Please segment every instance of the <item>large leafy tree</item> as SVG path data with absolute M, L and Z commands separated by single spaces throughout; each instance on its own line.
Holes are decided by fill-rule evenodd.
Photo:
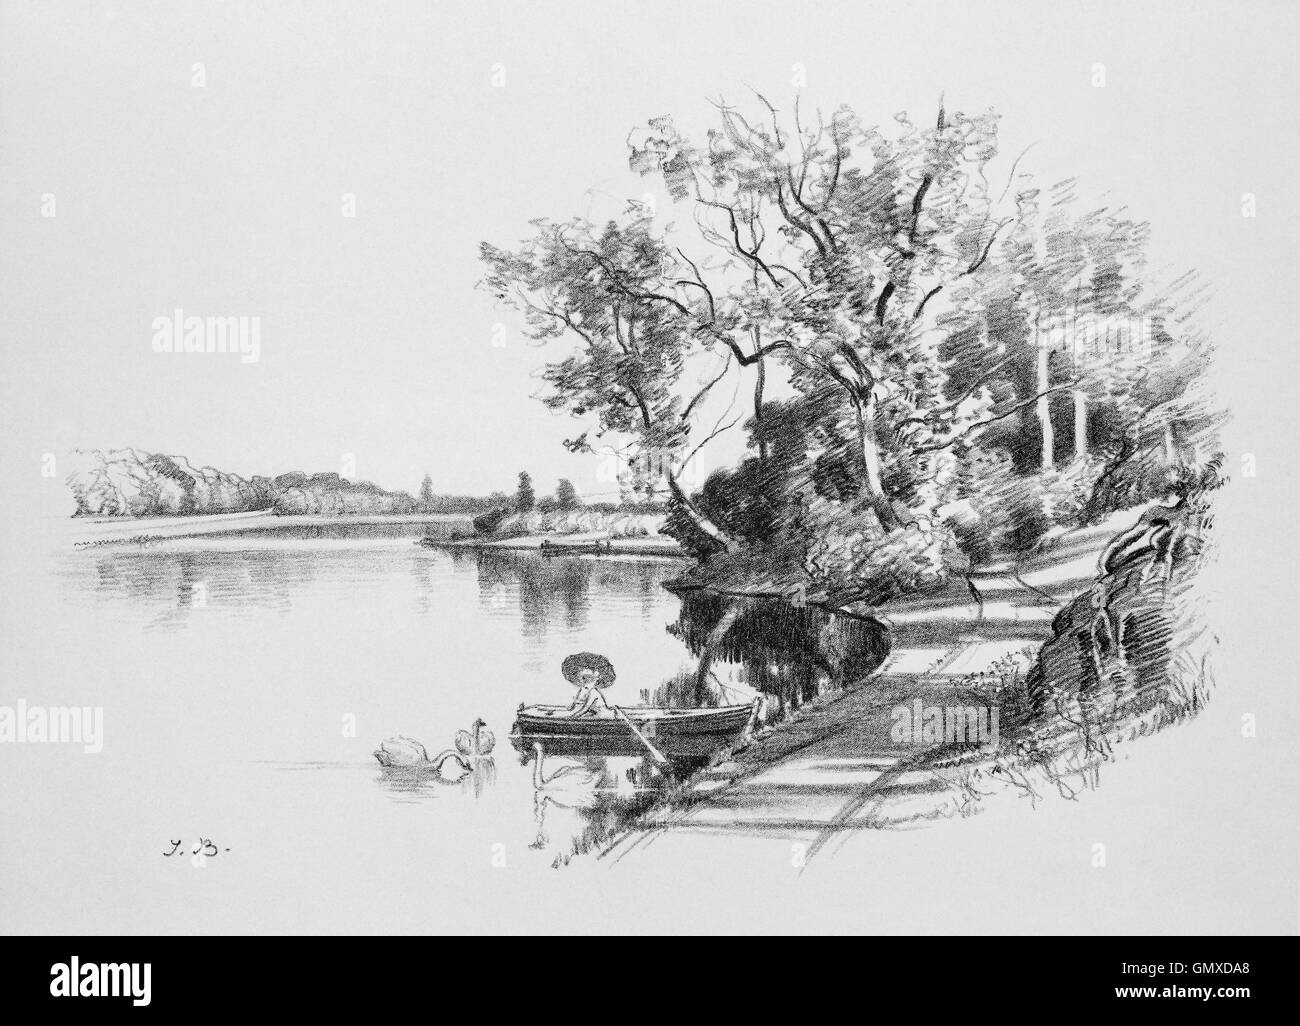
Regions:
M 775 355 L 789 365 L 795 387 L 809 396 L 839 395 L 831 412 L 856 439 L 861 494 L 883 530 L 899 529 L 938 499 L 906 484 L 934 475 L 934 465 L 951 458 L 947 450 L 983 425 L 1010 414 L 989 409 L 989 379 L 1005 368 L 999 363 L 972 379 L 966 368 L 956 369 L 957 395 L 948 394 L 939 345 L 950 332 L 971 328 L 999 234 L 1017 219 L 1014 200 L 1002 217 L 987 178 L 996 151 L 996 117 L 991 113 L 970 117 L 940 109 L 932 125 L 917 125 L 901 114 L 894 132 L 865 127 L 846 107 L 805 127 L 796 109 L 789 124 L 764 100 L 765 117 L 750 119 L 732 107 L 718 105 L 718 123 L 703 146 L 694 146 L 669 119 L 656 119 L 632 146 L 632 166 L 643 173 L 659 173 L 673 197 L 695 204 L 701 237 L 727 257 L 720 266 L 691 261 L 691 277 L 682 283 L 698 322 L 729 345 L 740 365 L 758 364 Z M 760 456 L 765 434 L 757 417 Z
M 532 338 L 541 343 L 572 342 L 566 354 L 545 365 L 542 377 L 548 387 L 542 398 L 547 406 L 588 421 L 585 430 L 565 443 L 571 451 L 609 451 L 625 456 L 635 472 L 652 485 L 661 481 L 697 530 L 719 547 L 733 546 L 730 536 L 700 511 L 680 482 L 681 473 L 705 443 L 732 424 L 702 422 L 700 404 L 727 372 L 731 355 L 718 352 L 713 334 L 697 331 L 687 308 L 673 300 L 669 291 L 685 269 L 682 261 L 652 229 L 649 217 L 633 211 L 625 221 L 597 226 L 583 220 L 535 222 L 536 234 L 515 252 L 483 244 L 481 256 L 489 268 L 484 281 L 497 299 L 521 310 Z M 704 362 L 703 372 L 687 371 Z
M 1167 457 L 1206 423 L 1203 402 L 1180 398 L 1203 362 L 1201 351 L 1178 340 L 1181 309 L 1167 294 L 1144 292 L 1146 226 L 1113 209 L 1074 214 L 1072 181 L 1043 192 L 1013 162 L 998 165 L 997 115 L 938 111 L 923 123 L 900 114 L 889 128 L 867 126 L 847 107 L 813 119 L 779 112 L 760 96 L 750 116 L 722 102 L 703 141 L 691 140 L 670 118 L 657 118 L 628 138 L 632 170 L 659 178 L 675 201 L 691 209 L 694 231 L 657 230 L 648 212 L 634 206 L 620 222 L 537 221 L 535 236 L 515 252 L 483 246 L 491 292 L 522 311 L 534 339 L 577 344 L 545 367 L 546 404 L 589 421 L 569 447 L 631 452 L 645 475 L 665 482 L 681 518 L 712 546 L 781 539 L 814 578 L 885 561 L 890 577 L 909 588 L 938 567 L 947 503 L 970 492 L 982 464 L 1019 476 L 1039 472 L 1055 488 L 1057 459 L 1072 457 L 1074 476 L 1115 470 L 1159 434 Z M 750 376 L 752 456 L 689 496 L 679 475 L 700 447 L 735 421 L 703 419 L 710 390 L 736 373 Z M 1080 325 L 1142 325 L 1124 346 L 1081 344 Z M 776 369 L 795 397 L 771 402 L 767 396 Z M 1073 415 L 1072 431 L 1054 430 L 1055 422 Z

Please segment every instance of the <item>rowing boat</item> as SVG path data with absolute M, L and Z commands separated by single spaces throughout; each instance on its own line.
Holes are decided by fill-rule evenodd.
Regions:
M 569 543 L 555 543 L 545 539 L 541 544 L 539 550 L 543 556 L 597 555 L 612 553 L 612 544 L 608 541 L 581 542 Z
M 612 710 L 596 715 L 571 716 L 568 706 L 521 704 L 510 737 L 513 747 L 522 752 L 530 751 L 539 742 L 547 754 L 581 756 L 641 756 L 647 751 L 644 744 Z M 683 709 L 642 706 L 624 706 L 620 709 L 635 728 L 669 759 L 702 759 L 721 748 L 734 745 L 746 737 L 753 727 L 761 699 L 756 699 L 754 703 L 713 708 Z

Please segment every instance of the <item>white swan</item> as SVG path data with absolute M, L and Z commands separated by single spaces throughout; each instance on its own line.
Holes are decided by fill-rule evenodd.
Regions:
M 593 806 L 597 800 L 596 789 L 602 774 L 579 766 L 569 765 L 557 769 L 548 778 L 543 772 L 543 745 L 537 741 L 534 746 L 533 786 L 538 793 L 558 805 L 570 808 L 580 808 Z
M 495 745 L 495 735 L 489 730 L 484 729 L 487 724 L 479 717 L 472 725 L 472 731 L 460 730 L 455 734 L 455 746 L 464 756 L 479 757 L 490 755 Z
M 431 758 L 422 744 L 414 739 L 399 736 L 386 739 L 373 754 L 382 767 L 391 768 L 430 771 L 444 777 L 454 779 L 472 771 L 473 767 L 460 752 L 453 749 L 446 750 Z M 449 763 L 461 770 L 459 774 L 444 770 Z

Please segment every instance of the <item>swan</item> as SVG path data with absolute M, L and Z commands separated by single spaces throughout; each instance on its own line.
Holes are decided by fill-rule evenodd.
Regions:
M 479 718 L 474 721 L 470 731 L 462 730 L 456 732 L 455 739 L 455 746 L 463 756 L 480 757 L 490 755 L 495 745 L 495 735 L 489 730 L 485 730 L 486 722 Z
M 444 777 L 462 776 L 472 771 L 473 767 L 460 752 L 453 749 L 446 750 L 431 758 L 422 744 L 414 739 L 399 736 L 386 739 L 373 754 L 382 767 L 391 768 L 430 771 Z M 449 773 L 443 769 L 449 763 L 461 769 L 461 774 Z
M 536 741 L 533 746 L 535 754 L 533 773 L 533 785 L 538 794 L 560 806 L 572 808 L 593 806 L 597 800 L 596 787 L 601 777 L 600 772 L 573 765 L 564 766 L 551 773 L 549 777 L 543 774 L 543 745 Z

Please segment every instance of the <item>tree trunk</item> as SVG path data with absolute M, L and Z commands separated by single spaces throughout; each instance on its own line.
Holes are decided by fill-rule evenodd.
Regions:
M 768 455 L 768 444 L 764 428 L 762 407 L 765 384 L 765 359 L 760 356 L 756 362 L 756 377 L 754 389 L 754 430 L 758 445 L 760 464 L 765 468 L 767 463 Z
M 669 487 L 670 493 L 684 513 L 689 517 L 696 528 L 727 551 L 732 552 L 738 549 L 737 542 L 704 515 L 681 487 L 673 473 L 665 471 L 665 477 Z
M 1034 340 L 1037 353 L 1037 392 L 1041 394 L 1037 404 L 1037 413 L 1041 425 L 1042 443 L 1041 466 L 1042 470 L 1051 470 L 1054 465 L 1054 439 L 1050 406 L 1050 396 L 1044 394 L 1049 387 L 1049 352 L 1047 346 L 1047 339 L 1041 334 L 1037 317 L 1034 323 Z
M 1087 437 L 1087 409 L 1088 397 L 1083 388 L 1073 390 L 1074 418 L 1074 461 L 1083 460 L 1087 455 L 1088 448 Z M 1074 304 L 1071 308 L 1071 341 L 1073 364 L 1072 372 L 1074 377 L 1079 379 L 1083 378 L 1083 365 L 1087 358 L 1086 345 L 1080 337 L 1078 319 L 1079 288 L 1077 286 Z
M 878 442 L 874 426 L 876 404 L 875 393 L 871 390 L 864 401 L 858 396 L 852 397 L 860 443 L 867 497 L 883 529 L 887 532 L 901 526 L 901 521 L 883 490 Z
M 1081 390 L 1075 390 L 1073 394 L 1074 404 L 1074 459 L 1079 460 L 1087 457 L 1087 394 Z
M 742 600 L 733 600 L 717 624 L 710 632 L 700 656 L 695 683 L 695 696 L 697 705 L 702 706 L 709 690 L 706 679 L 718 648 L 724 640 L 725 636 L 744 610 Z

